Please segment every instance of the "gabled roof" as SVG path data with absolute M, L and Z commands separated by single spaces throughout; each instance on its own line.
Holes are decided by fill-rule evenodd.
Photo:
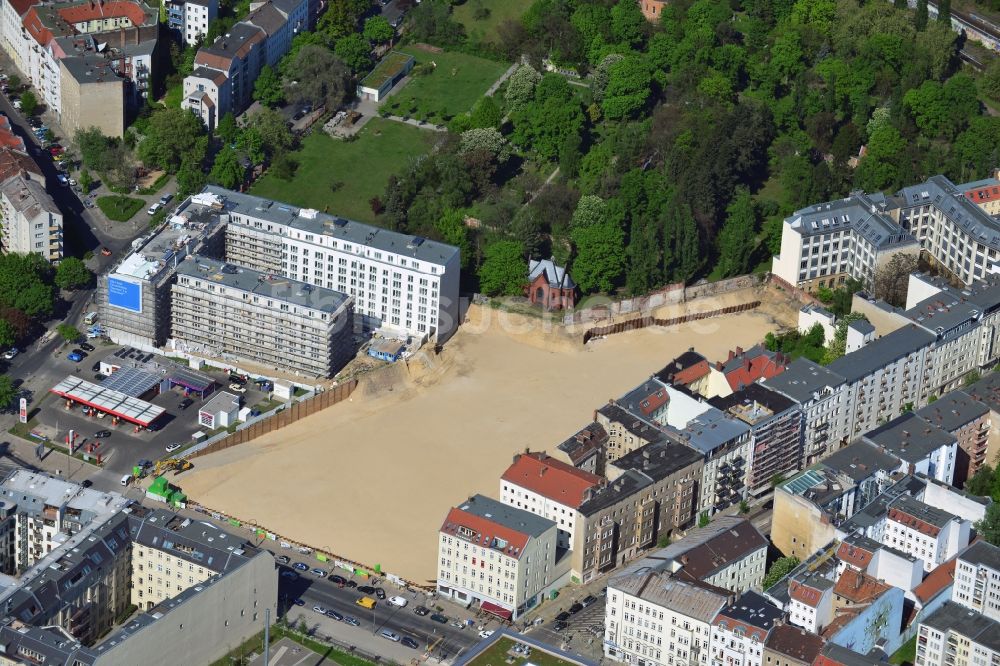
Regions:
M 568 456 L 573 465 L 579 465 L 584 461 L 595 455 L 601 454 L 603 447 L 608 440 L 608 435 L 603 427 L 595 421 L 585 426 L 556 447 Z
M 450 510 L 440 531 L 483 547 L 496 550 L 516 559 L 521 557 L 530 539 L 538 537 L 556 524 L 552 521 L 538 516 L 529 512 L 506 505 L 481 495 L 476 495 L 459 506 Z
M 741 628 L 745 637 L 755 637 L 759 642 L 764 643 L 771 629 L 783 616 L 783 611 L 777 607 L 759 593 L 752 591 L 747 591 L 733 602 L 721 610 L 713 622 L 714 626 L 724 630 L 731 631 L 737 628 Z
M 989 413 L 989 407 L 962 390 L 954 390 L 940 397 L 937 401 L 917 410 L 917 414 L 929 422 L 948 432 L 952 432 Z
M 867 569 L 874 556 L 883 546 L 879 543 L 861 535 L 850 535 L 844 539 L 838 548 L 837 553 L 837 557 L 843 562 L 863 571 Z
M 667 385 L 687 385 L 710 373 L 710 365 L 704 356 L 691 348 L 674 359 L 653 376 Z
M 958 559 L 973 565 L 986 567 L 1000 572 L 1000 548 L 982 540 L 978 540 L 959 555 Z
M 544 274 L 551 288 L 574 289 L 576 285 L 564 267 L 555 265 L 553 261 L 548 259 L 542 260 L 537 260 L 531 259 L 529 262 L 529 272 L 528 281 L 531 282 L 540 275 Z
M 760 379 L 768 379 L 781 374 L 789 363 L 789 359 L 780 353 L 767 350 L 763 345 L 757 345 L 745 351 L 737 346 L 736 351 L 730 351 L 727 361 L 719 364 L 719 368 L 724 374 L 731 389 L 735 391 L 741 387 L 749 385 Z
M 914 595 L 921 603 L 925 605 L 943 591 L 951 587 L 955 577 L 956 559 L 952 558 L 933 569 L 922 582 L 915 587 L 912 591 Z
M 958 442 L 953 435 L 930 423 L 912 412 L 908 412 L 864 434 L 863 438 L 888 453 L 910 463 L 918 463 L 940 448 L 954 445 Z
M 798 627 L 787 624 L 782 624 L 773 628 L 765 644 L 766 649 L 804 663 L 811 664 L 819 654 L 825 642 L 822 637 Z
M 604 480 L 600 477 L 585 471 L 577 469 L 550 456 L 544 452 L 536 452 L 516 455 L 513 463 L 502 475 L 502 480 L 528 490 L 560 504 L 574 508 L 578 508 L 588 495 L 588 491 L 593 487 L 602 484 Z
M 866 574 L 848 567 L 843 572 L 833 588 L 835 594 L 854 603 L 871 603 L 891 588 L 891 587 Z
M 72 24 L 96 20 L 112 18 L 128 18 L 134 26 L 140 26 L 146 23 L 146 14 L 142 7 L 136 3 L 119 0 L 106 0 L 102 2 L 85 2 L 58 10 L 59 16 L 65 21 Z

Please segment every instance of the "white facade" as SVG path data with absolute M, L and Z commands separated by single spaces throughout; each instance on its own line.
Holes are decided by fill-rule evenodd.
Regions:
M 712 659 L 710 663 L 714 666 L 762 666 L 764 645 L 766 638 L 766 631 L 761 638 L 756 632 L 744 633 L 741 627 L 731 627 L 718 625 L 712 627 L 711 647 Z
M 957 558 L 951 600 L 994 620 L 1000 621 L 1000 548 L 980 540 Z
M 501 485 L 501 501 L 505 504 L 526 510 L 536 515 L 552 520 L 557 526 L 559 548 L 570 548 L 579 522 L 583 519 L 576 508 L 559 503 L 531 490 L 503 481 Z
M 952 558 L 969 543 L 971 525 L 968 521 L 954 517 L 936 530 L 916 527 L 907 520 L 894 518 L 891 511 L 886 520 L 884 544 L 922 560 L 924 571 L 929 572 L 947 560 Z
M 459 285 L 460 257 L 457 248 L 304 209 L 300 210 L 259 198 L 211 187 L 209 191 L 220 193 L 235 206 L 230 212 L 226 235 L 226 256 L 229 261 L 263 272 L 273 272 L 292 279 L 348 294 L 354 298 L 354 311 L 361 315 L 366 328 L 382 328 L 402 334 L 443 343 L 459 325 Z
M 194 44 L 205 37 L 208 31 L 208 25 L 218 16 L 218 0 L 205 0 L 201 2 L 185 2 L 184 7 L 183 35 L 186 45 Z
M 821 326 L 824 332 L 824 344 L 828 343 L 833 340 L 836 332 L 836 317 L 830 312 L 818 306 L 812 305 L 807 305 L 799 310 L 798 319 L 798 331 L 803 334 L 808 333 L 817 323 Z
M 742 593 L 752 589 L 759 589 L 766 574 L 767 547 L 763 546 L 741 559 L 732 562 L 703 580 L 712 585 L 738 593 Z
M 915 666 L 994 666 L 1000 662 L 1000 625 L 996 621 L 952 603 L 947 602 L 926 620 L 920 623 L 917 638 Z
M 608 584 L 605 617 L 605 655 L 612 660 L 632 664 L 675 666 L 706 666 L 710 663 L 711 623 L 715 615 L 727 602 L 728 598 L 689 583 L 670 578 L 668 574 L 653 574 L 647 584 L 643 575 L 640 581 L 611 579 Z M 636 588 L 635 582 L 646 584 L 641 590 Z M 648 599 L 655 594 L 660 600 Z
M 37 253 L 49 261 L 59 261 L 63 255 L 63 216 L 43 185 L 26 176 L 17 175 L 0 184 L 0 222 L 2 229 L 0 236 L 3 252 L 24 254 Z

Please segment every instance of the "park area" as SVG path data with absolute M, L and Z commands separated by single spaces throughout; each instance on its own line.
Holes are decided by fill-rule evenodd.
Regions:
M 439 134 L 402 123 L 374 117 L 361 130 L 354 141 L 335 139 L 322 132 L 314 132 L 303 140 L 301 149 L 292 155 L 298 163 L 297 171 L 291 180 L 283 180 L 270 173 L 265 174 L 251 189 L 251 194 L 274 199 L 360 221 L 375 222 L 369 202 L 372 197 L 383 195 L 389 176 L 402 170 L 410 159 L 428 153 Z
M 532 4 L 531 0 L 467 0 L 463 3 L 454 5 L 452 11 L 452 17 L 464 26 L 467 36 L 473 41 L 496 42 L 500 39 L 496 31 L 498 26 L 508 20 L 518 21 Z
M 474 104 L 507 69 L 508 65 L 461 53 L 445 52 L 432 52 L 416 46 L 411 46 L 400 50 L 415 57 L 416 65 L 405 85 L 382 103 L 380 109 L 395 115 L 425 120 L 437 124 L 445 122 L 458 114 L 470 111 Z
M 99 197 L 96 200 L 97 205 L 107 218 L 114 221 L 128 221 L 145 205 L 143 200 L 122 195 L 108 195 Z
M 258 524 L 286 538 L 402 576 L 422 585 L 435 578 L 438 530 L 448 509 L 476 493 L 497 497 L 500 477 L 515 454 L 529 448 L 559 455 L 556 446 L 591 421 L 593 410 L 637 385 L 692 346 L 712 360 L 726 358 L 727 351 L 736 346 L 750 347 L 772 329 L 796 325 L 798 305 L 782 292 L 770 289 L 741 291 L 660 309 L 651 314 L 660 318 L 712 310 L 759 299 L 765 304 L 755 311 L 671 327 L 651 327 L 581 345 L 582 329 L 569 334 L 543 331 L 541 318 L 514 315 L 488 307 L 472 306 L 462 327 L 437 356 L 424 352 L 364 377 L 351 399 L 248 443 L 196 459 L 194 471 L 185 474 L 181 484 L 188 496 L 203 505 Z

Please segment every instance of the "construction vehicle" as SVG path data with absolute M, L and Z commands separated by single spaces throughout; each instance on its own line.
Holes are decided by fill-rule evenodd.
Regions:
M 168 471 L 173 470 L 175 475 L 192 468 L 193 465 L 188 459 L 168 458 L 157 461 L 154 469 L 152 475 L 156 477 L 162 476 Z

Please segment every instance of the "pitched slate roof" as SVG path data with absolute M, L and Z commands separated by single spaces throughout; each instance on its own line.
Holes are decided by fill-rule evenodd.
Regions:
M 558 266 L 551 260 L 535 260 L 533 259 L 529 261 L 529 274 L 528 278 L 529 282 L 533 281 L 538 275 L 544 274 L 550 286 L 554 288 L 574 289 L 576 285 L 564 267 Z

